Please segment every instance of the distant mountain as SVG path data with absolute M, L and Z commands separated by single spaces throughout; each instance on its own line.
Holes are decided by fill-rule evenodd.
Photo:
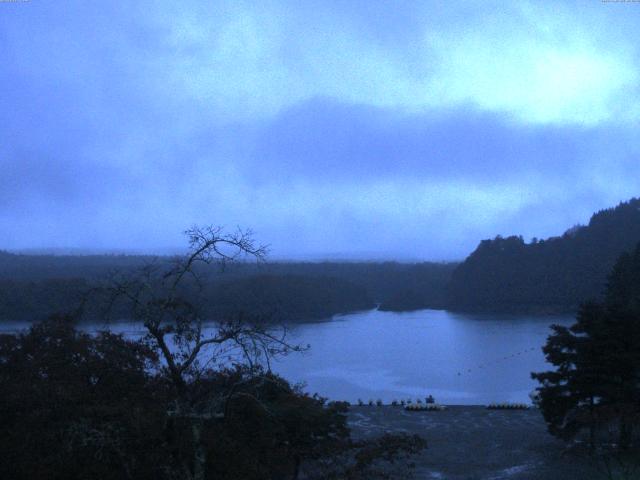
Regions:
M 597 212 L 592 216 L 588 225 L 572 227 L 560 237 L 526 243 L 521 236 L 501 237 L 482 241 L 473 253 L 453 271 L 448 289 L 448 307 L 453 310 L 531 312 L 549 313 L 573 311 L 582 301 L 600 298 L 604 289 L 608 274 L 621 253 L 632 250 L 640 241 L 640 199 L 634 198 L 615 207 Z

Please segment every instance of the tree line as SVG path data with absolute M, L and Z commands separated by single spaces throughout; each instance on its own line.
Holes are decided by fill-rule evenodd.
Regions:
M 269 305 L 269 309 L 292 321 L 318 319 L 341 313 L 379 306 L 381 310 L 401 311 L 431 308 L 469 311 L 555 313 L 575 312 L 581 302 L 587 299 L 599 300 L 609 272 L 619 254 L 632 248 L 640 238 L 640 199 L 632 199 L 615 207 L 595 213 L 586 226 L 572 227 L 561 236 L 527 242 L 520 236 L 500 237 L 484 241 L 461 264 L 428 262 L 408 264 L 392 262 L 273 262 L 264 263 L 236 262 L 227 266 L 223 275 L 217 268 L 204 271 L 213 281 L 209 294 L 212 315 L 238 308 L 255 311 L 257 305 Z M 99 280 L 115 271 L 131 271 L 145 266 L 171 263 L 171 257 L 111 255 L 64 256 L 42 255 L 19 255 L 0 251 L 0 320 L 26 320 L 42 318 L 79 298 Z
M 566 440 L 573 440 L 585 434 L 591 453 L 601 456 L 615 450 L 624 455 L 622 465 L 638 468 L 637 460 L 640 435 L 640 336 L 640 242 L 635 249 L 620 256 L 611 270 L 601 302 L 584 302 L 580 307 L 575 322 L 571 327 L 555 325 L 543 350 L 549 363 L 554 366 L 554 370 L 532 374 L 533 378 L 540 382 L 539 403 L 551 433 Z
M 249 313 L 271 313 L 273 317 L 292 322 L 327 318 L 339 313 L 370 309 L 377 305 L 386 310 L 404 310 L 426 308 L 443 308 L 446 297 L 446 284 L 455 264 L 426 263 L 406 264 L 391 262 L 376 263 L 302 262 L 264 262 L 259 264 L 239 261 L 226 264 L 223 270 L 217 266 L 198 266 L 200 275 L 208 278 L 205 303 L 212 321 L 232 311 L 243 310 Z M 131 256 L 121 255 L 56 256 L 50 255 L 19 255 L 0 251 L 0 321 L 12 321 L 43 319 L 53 313 L 62 311 L 81 302 L 88 292 L 97 289 L 104 279 L 118 273 L 133 272 L 141 268 L 159 268 L 172 264 L 172 257 Z M 99 317 L 100 309 L 94 305 L 85 318 Z M 122 318 L 128 318 L 128 312 L 121 311 Z
M 385 435 L 369 440 L 352 439 L 346 420 L 347 405 L 310 395 L 270 371 L 270 361 L 277 356 L 295 354 L 307 348 L 289 343 L 285 328 L 263 321 L 261 313 L 229 312 L 212 328 L 203 328 L 207 315 L 206 267 L 247 254 L 261 260 L 265 251 L 243 232 L 229 235 L 216 228 L 189 229 L 189 254 L 160 264 L 148 264 L 109 276 L 96 293 L 108 301 L 109 309 L 125 308 L 147 333 L 141 340 L 133 340 L 105 331 L 92 336 L 75 328 L 78 317 L 57 314 L 17 335 L 0 335 L 0 467 L 0 477 L 16 479 L 50 478 L 71 479 L 268 479 L 344 479 L 405 478 L 412 464 L 399 461 L 425 448 L 422 437 L 406 435 Z
M 490 312 L 509 311 L 515 312 L 530 311 L 544 313 L 575 312 L 580 303 L 588 299 L 601 300 L 607 277 L 620 253 L 633 249 L 640 238 L 640 199 L 634 198 L 615 207 L 597 212 L 591 218 L 587 226 L 577 226 L 568 230 L 561 236 L 543 240 L 533 239 L 528 243 L 520 236 L 500 237 L 482 241 L 473 253 L 453 271 L 448 287 L 447 308 L 455 310 L 486 311 Z

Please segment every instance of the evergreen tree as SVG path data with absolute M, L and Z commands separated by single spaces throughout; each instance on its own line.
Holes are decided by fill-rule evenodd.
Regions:
M 611 209 L 603 210 L 594 214 L 586 226 L 575 226 L 569 229 L 561 236 L 525 243 L 522 237 L 514 236 L 505 237 L 499 236 L 492 240 L 483 240 L 472 254 L 453 271 L 448 287 L 448 308 L 456 310 L 497 312 L 495 311 L 575 312 L 585 299 L 599 299 L 606 282 L 607 276 L 621 254 L 634 248 L 640 240 L 640 198 L 634 198 Z
M 640 244 L 633 253 L 622 255 L 616 263 L 609 278 L 604 303 L 586 303 L 581 306 L 576 323 L 569 328 L 555 325 L 546 345 L 543 349 L 548 361 L 557 368 L 553 371 L 531 374 L 541 383 L 540 394 L 540 406 L 551 433 L 562 438 L 573 438 L 580 430 L 589 429 L 592 447 L 595 441 L 598 426 L 618 423 L 619 446 L 624 449 L 630 446 L 633 436 L 633 426 L 640 421 Z

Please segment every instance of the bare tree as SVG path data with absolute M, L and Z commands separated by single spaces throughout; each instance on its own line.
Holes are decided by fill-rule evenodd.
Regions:
M 263 262 L 267 251 L 265 246 L 255 244 L 251 231 L 238 230 L 230 234 L 225 233 L 221 227 L 194 227 L 185 232 L 189 241 L 189 252 L 168 262 L 155 261 L 133 272 L 125 272 L 111 276 L 106 286 L 111 305 L 124 303 L 133 320 L 141 322 L 147 331 L 146 340 L 160 353 L 166 375 L 175 390 L 175 399 L 171 414 L 190 423 L 194 448 L 193 466 L 183 466 L 181 475 L 199 480 L 204 478 L 206 455 L 200 439 L 203 422 L 224 417 L 225 407 L 233 395 L 248 395 L 239 388 L 217 394 L 209 394 L 203 399 L 192 387 L 201 376 L 222 365 L 242 364 L 248 367 L 249 377 L 255 382 L 255 367 L 265 365 L 270 371 L 270 358 L 304 349 L 287 342 L 285 327 L 274 328 L 261 319 L 238 313 L 231 318 L 219 319 L 205 327 L 206 316 L 203 312 L 207 280 L 213 263 L 224 269 L 226 263 L 243 258 Z

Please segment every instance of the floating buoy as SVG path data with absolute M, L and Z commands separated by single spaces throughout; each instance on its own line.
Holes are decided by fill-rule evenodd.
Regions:
M 488 368 L 495 364 L 499 364 L 504 361 L 510 359 L 523 355 L 529 352 L 535 351 L 538 347 L 530 347 L 506 356 L 500 357 L 494 360 L 490 360 L 485 364 L 480 364 L 475 367 L 467 369 L 465 373 L 472 373 L 474 369 L 481 369 Z M 462 371 L 458 371 L 456 375 L 460 376 L 462 375 Z

